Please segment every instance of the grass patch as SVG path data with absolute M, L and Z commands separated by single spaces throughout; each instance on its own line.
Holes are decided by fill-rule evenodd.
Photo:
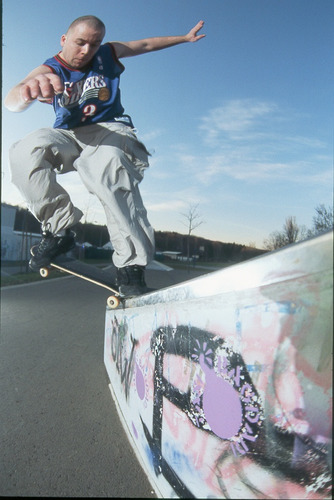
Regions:
M 43 280 L 43 279 L 38 272 L 31 272 L 27 273 L 21 273 L 10 275 L 1 275 L 1 287 L 16 285 L 24 284 L 28 283 L 37 282 Z M 57 278 L 65 276 L 65 274 L 55 270 L 50 273 L 47 279 Z
M 4 275 L 6 274 L 1 274 L 1 287 L 24 284 L 29 283 L 37 282 L 43 280 L 43 279 L 38 272 L 33 272 L 29 270 L 28 272 L 17 272 L 19 273 Z M 107 261 L 99 259 L 86 259 L 82 261 L 84 262 L 98 267 L 105 267 L 111 264 L 110 260 Z M 69 274 L 63 273 L 55 269 L 54 268 L 46 279 L 50 279 L 69 276 Z M 26 266 L 20 262 L 6 262 L 6 266 L 2 265 L 2 267 L 5 271 L 6 268 L 17 267 L 21 270 Z

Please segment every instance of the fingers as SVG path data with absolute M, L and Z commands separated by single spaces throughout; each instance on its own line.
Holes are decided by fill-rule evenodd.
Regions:
M 204 25 L 204 21 L 202 20 L 198 22 L 194 29 L 196 30 L 196 32 L 200 30 Z
M 199 40 L 206 36 L 205 35 L 205 34 L 198 35 L 198 33 L 202 28 L 204 25 L 204 21 L 199 21 L 190 31 L 188 35 L 189 37 L 189 41 L 194 42 Z
M 59 77 L 52 73 L 46 73 L 35 76 L 21 85 L 21 93 L 22 99 L 26 102 L 30 102 L 36 99 L 44 100 L 48 100 L 53 98 L 57 94 L 63 92 L 63 85 Z

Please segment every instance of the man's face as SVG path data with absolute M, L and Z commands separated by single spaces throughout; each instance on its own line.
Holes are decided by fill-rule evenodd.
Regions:
M 88 64 L 95 54 L 100 46 L 103 39 L 104 33 L 103 31 L 94 29 L 86 23 L 83 22 L 76 25 L 71 29 L 70 29 L 66 35 L 62 35 L 61 40 L 62 51 L 61 54 L 62 58 L 71 66 L 76 69 L 80 69 Z

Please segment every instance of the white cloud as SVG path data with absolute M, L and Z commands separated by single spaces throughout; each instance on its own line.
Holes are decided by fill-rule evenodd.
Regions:
M 193 170 L 193 173 L 201 184 L 208 185 L 217 182 L 221 176 L 226 176 L 236 180 L 251 181 L 271 179 L 285 176 L 291 167 L 289 164 L 276 162 L 256 161 L 248 156 L 236 155 L 225 153 L 204 157 L 201 159 L 197 158 L 197 162 L 200 162 L 201 166 L 195 170 L 193 161 L 189 163 L 187 168 Z M 183 156 L 182 161 L 186 163 L 190 161 L 190 157 Z
M 304 136 L 298 132 L 303 129 L 303 121 L 296 122 L 297 116 L 295 112 L 280 109 L 278 105 L 272 102 L 250 99 L 232 100 L 223 105 L 210 110 L 206 116 L 202 117 L 199 129 L 205 146 L 200 155 L 183 153 L 179 155 L 179 160 L 185 169 L 192 172 L 203 185 L 211 185 L 226 176 L 239 181 L 248 181 L 283 180 L 287 182 L 320 183 L 330 182 L 331 177 L 330 172 L 331 161 L 327 143 L 317 137 L 310 137 Z
M 169 212 L 167 211 L 173 212 L 178 211 L 182 209 L 184 209 L 185 205 L 184 201 L 176 199 L 172 200 L 167 200 L 163 202 L 157 203 L 146 203 L 146 205 L 147 209 L 151 212 L 160 212 L 164 211 Z
M 201 120 L 200 130 L 204 132 L 204 140 L 210 144 L 215 143 L 218 138 L 222 135 L 241 137 L 249 130 L 254 130 L 255 126 L 263 127 L 263 122 L 268 116 L 272 116 L 277 110 L 277 105 L 273 103 L 258 100 L 248 99 L 240 100 L 232 100 L 223 105 L 213 109 Z
M 333 172 L 329 169 L 320 168 L 316 161 L 294 160 L 278 161 L 265 159 L 265 153 L 261 159 L 258 154 L 250 154 L 250 150 L 246 151 L 239 151 L 235 154 L 230 151 L 204 156 L 200 158 L 183 155 L 180 160 L 183 164 L 183 168 L 191 171 L 196 180 L 205 186 L 216 184 L 222 182 L 225 177 L 238 181 L 255 182 L 259 183 L 265 181 L 269 181 L 274 182 L 278 180 L 284 181 L 289 183 L 306 184 L 326 184 L 333 181 Z
M 138 133 L 138 138 L 146 144 L 147 143 L 154 140 L 159 137 L 160 137 L 164 134 L 164 130 L 162 129 L 154 129 L 156 130 L 152 130 L 145 133 Z
M 160 212 L 165 210 L 171 213 L 179 212 L 180 213 L 186 209 L 191 204 L 199 204 L 204 205 L 208 202 L 207 193 L 203 193 L 200 185 L 197 182 L 193 184 L 189 184 L 184 187 L 177 189 L 179 185 L 170 185 L 164 189 L 162 188 L 159 193 L 150 193 L 142 191 L 143 196 L 145 200 L 145 204 L 149 211 Z

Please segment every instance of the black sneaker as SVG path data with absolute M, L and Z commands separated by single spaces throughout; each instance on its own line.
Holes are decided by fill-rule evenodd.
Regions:
M 69 230 L 66 230 L 65 236 L 54 236 L 51 232 L 47 231 L 42 233 L 42 239 L 40 243 L 33 248 L 33 255 L 29 263 L 30 268 L 35 271 L 45 266 L 49 265 L 50 261 L 59 255 L 66 253 L 75 247 L 75 242 L 73 233 Z
M 128 266 L 121 268 L 117 269 L 116 283 L 118 287 L 120 295 L 127 297 L 132 297 L 144 294 L 148 290 L 145 281 L 144 272 L 145 274 L 145 267 L 141 266 L 133 265 L 135 266 Z

